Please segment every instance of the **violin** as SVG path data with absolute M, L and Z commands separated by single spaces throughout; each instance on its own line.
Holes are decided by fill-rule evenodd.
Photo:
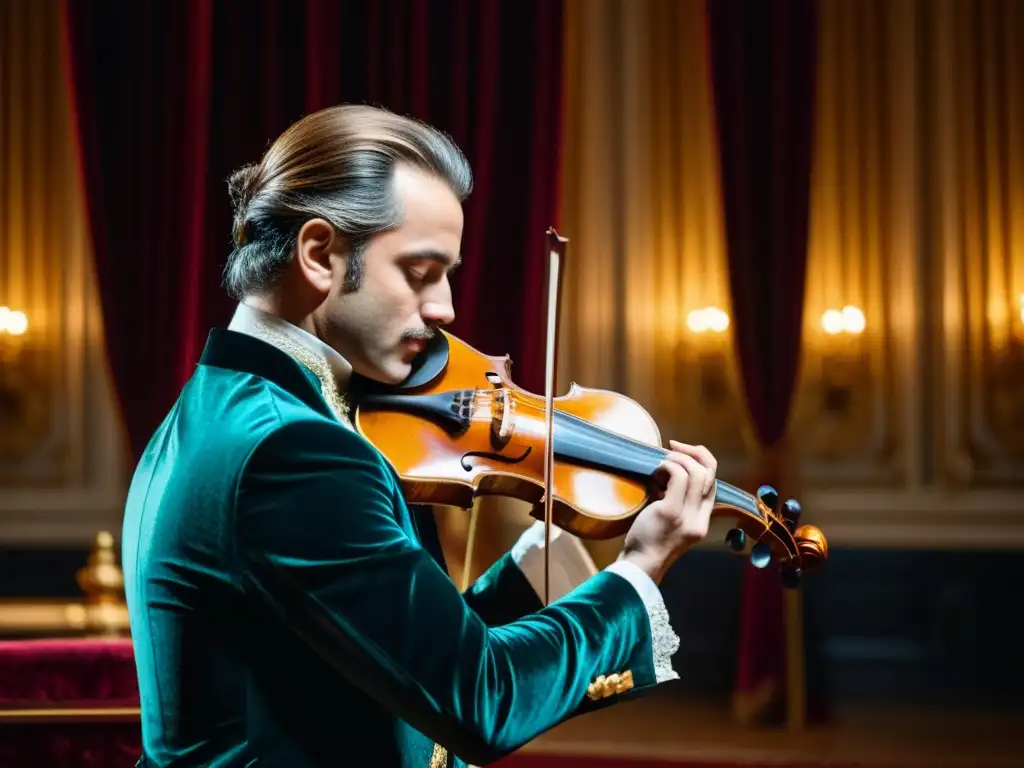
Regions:
M 511 375 L 511 357 L 486 355 L 447 331 L 439 330 L 418 355 L 409 376 L 398 385 L 384 385 L 355 375 L 350 388 L 353 427 L 382 453 L 398 473 L 408 502 L 471 508 L 479 495 L 501 495 L 531 503 L 531 516 L 544 521 L 547 537 L 553 524 L 583 539 L 608 539 L 626 533 L 636 515 L 653 500 L 653 476 L 667 454 L 656 422 L 639 403 L 620 393 L 572 384 L 564 395 L 554 396 L 558 288 L 567 240 L 549 228 L 549 298 L 545 395 L 529 392 L 517 385 Z M 774 487 L 762 486 L 753 494 L 717 479 L 713 515 L 733 518 L 734 524 L 725 538 L 732 551 L 749 555 L 753 565 L 762 569 L 774 562 L 786 587 L 799 587 L 803 574 L 821 568 L 829 552 L 824 534 L 815 526 L 799 525 L 801 506 L 794 498 L 782 503 Z

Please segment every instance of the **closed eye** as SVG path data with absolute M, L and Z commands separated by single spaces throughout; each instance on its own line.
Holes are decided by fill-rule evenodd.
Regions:
M 461 264 L 461 259 L 452 257 L 439 251 L 428 250 L 405 254 L 400 258 L 408 278 L 412 281 L 418 282 L 439 280 L 442 276 L 452 274 Z

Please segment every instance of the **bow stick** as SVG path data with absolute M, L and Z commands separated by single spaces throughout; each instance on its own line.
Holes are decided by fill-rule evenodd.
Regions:
M 554 228 L 547 229 L 548 278 L 545 378 L 545 418 L 544 499 L 545 510 L 544 519 L 545 532 L 544 557 L 544 605 L 550 604 L 550 544 L 553 502 L 553 463 L 554 451 L 553 428 L 553 403 L 556 380 L 557 358 L 557 343 L 560 313 L 560 298 L 566 239 L 559 235 Z M 476 499 L 471 511 L 467 537 L 466 550 L 463 562 L 462 590 L 468 589 L 471 579 L 471 564 L 477 530 L 480 500 Z
M 547 230 L 548 270 L 548 287 L 545 378 L 545 417 L 544 498 L 545 511 L 544 518 L 545 534 L 544 561 L 545 605 L 550 603 L 550 544 L 553 503 L 553 465 L 554 449 L 553 426 L 553 404 L 556 375 L 561 282 L 567 239 L 560 236 L 553 227 Z

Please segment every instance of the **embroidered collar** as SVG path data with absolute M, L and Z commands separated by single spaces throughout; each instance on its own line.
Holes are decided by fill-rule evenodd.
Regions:
M 337 351 L 312 334 L 278 317 L 251 306 L 240 303 L 227 329 L 255 337 L 273 345 L 288 354 L 315 374 L 320 381 L 323 395 L 338 417 L 344 423 L 349 424 L 349 408 L 344 396 L 352 373 L 351 364 Z

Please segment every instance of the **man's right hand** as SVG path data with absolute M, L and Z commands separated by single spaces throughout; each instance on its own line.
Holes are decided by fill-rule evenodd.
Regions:
M 656 500 L 640 512 L 625 538 L 623 549 L 619 557 L 638 566 L 659 584 L 669 568 L 684 553 L 707 536 L 712 511 L 714 506 L 717 462 L 707 448 L 670 441 L 671 450 L 655 476 Z

